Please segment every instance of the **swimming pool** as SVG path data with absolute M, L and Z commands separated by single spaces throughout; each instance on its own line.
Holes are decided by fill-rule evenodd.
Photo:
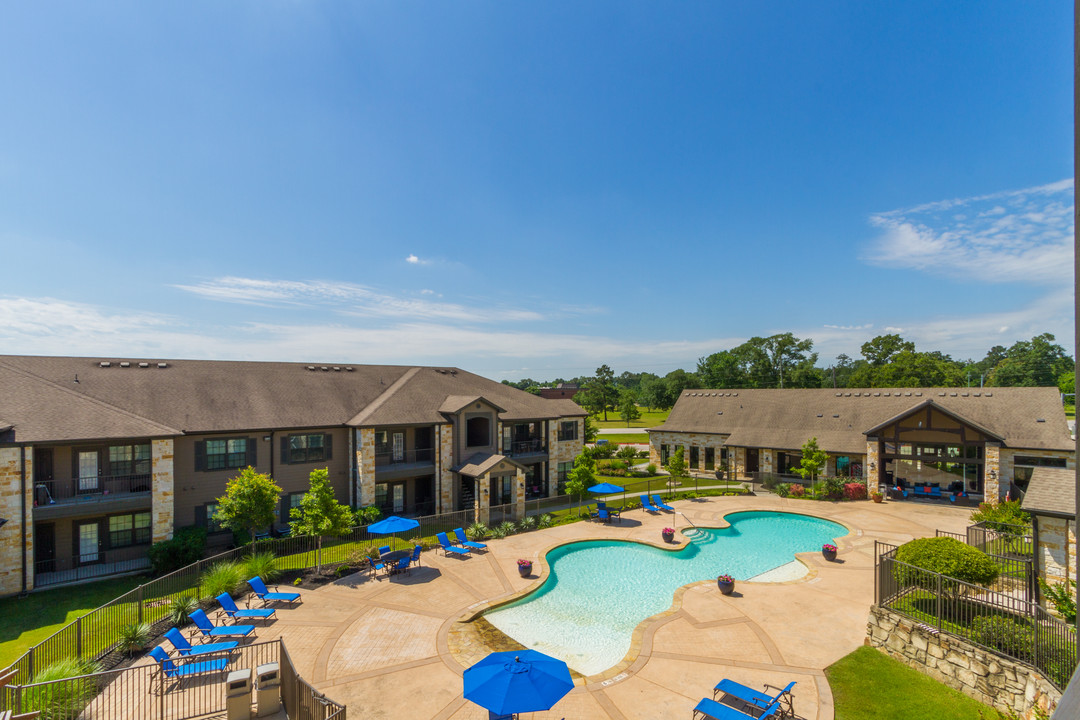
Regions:
M 633 631 L 644 619 L 670 608 L 676 588 L 727 573 L 742 581 L 792 561 L 796 552 L 812 551 L 847 534 L 847 529 L 837 523 L 800 514 L 752 511 L 731 514 L 725 518 L 731 525 L 727 528 L 698 530 L 686 548 L 674 552 L 635 542 L 615 541 L 582 541 L 561 546 L 548 553 L 549 576 L 538 590 L 521 599 L 483 614 L 485 619 L 504 633 L 524 645 L 564 660 L 570 667 L 584 675 L 594 675 L 619 663 L 629 649 Z

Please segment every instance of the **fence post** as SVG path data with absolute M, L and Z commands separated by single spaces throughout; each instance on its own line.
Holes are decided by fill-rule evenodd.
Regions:
M 144 619 L 144 604 L 143 591 L 144 585 L 140 584 L 137 589 L 138 617 L 138 622 L 142 623 Z
M 940 633 L 942 626 L 942 610 L 941 606 L 942 600 L 942 575 L 938 573 L 936 574 L 937 580 L 936 603 L 937 628 Z
M 81 625 L 82 615 L 76 619 L 76 635 L 77 657 L 82 658 L 82 640 Z

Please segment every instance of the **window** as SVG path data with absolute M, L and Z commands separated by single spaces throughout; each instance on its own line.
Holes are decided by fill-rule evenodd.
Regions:
M 196 455 L 195 470 L 200 471 L 210 471 L 242 468 L 246 466 L 256 464 L 256 448 L 254 440 L 247 438 L 230 438 L 200 441 L 196 443 Z
M 569 441 L 577 439 L 577 421 L 561 421 L 558 433 L 558 441 Z
M 134 545 L 147 544 L 151 543 L 151 515 L 148 511 L 131 515 L 121 515 L 109 517 L 109 547 L 114 548 L 120 548 Z
M 206 531 L 209 533 L 223 532 L 226 528 L 222 526 L 217 518 L 218 506 L 217 502 L 211 502 L 204 505 Z
M 290 435 L 286 438 L 282 438 L 282 462 L 286 464 L 293 464 L 331 460 L 331 435 L 323 433 L 316 434 Z
M 689 469 L 697 469 L 699 466 L 699 448 L 696 446 L 690 446 Z
M 148 475 L 151 471 L 151 448 L 150 443 L 133 445 L 110 446 L 108 450 L 109 468 L 108 473 L 113 476 L 136 475 Z
M 384 430 L 377 430 L 374 434 L 375 454 L 388 454 L 390 451 L 388 432 Z
M 706 447 L 704 456 L 705 470 L 713 470 L 715 466 L 715 452 L 714 448 L 710 447 Z
M 292 510 L 300 506 L 302 500 L 306 493 L 304 492 L 294 492 L 286 495 L 282 498 L 280 511 L 281 517 L 279 518 L 281 523 L 286 524 L 293 520 Z
M 491 443 L 490 418 L 486 416 L 481 416 L 468 419 L 466 425 L 466 443 L 468 447 L 489 446 Z
M 1014 460 L 1014 465 L 1019 465 L 1037 467 L 1048 467 L 1065 468 L 1067 464 L 1066 458 L 1039 457 L 1029 456 L 1016 456 Z

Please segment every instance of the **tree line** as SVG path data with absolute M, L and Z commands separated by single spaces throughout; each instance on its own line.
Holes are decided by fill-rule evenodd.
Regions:
M 962 387 L 1057 386 L 1063 394 L 1075 392 L 1074 360 L 1049 332 L 1040 334 L 1027 341 L 1019 341 L 1008 347 L 995 345 L 980 359 L 955 359 L 941 351 L 918 351 L 914 342 L 905 340 L 898 334 L 879 335 L 862 344 L 860 359 L 841 354 L 831 366 L 820 366 L 811 338 L 799 338 L 788 332 L 765 337 L 756 336 L 735 347 L 700 358 L 694 370 L 677 369 L 662 377 L 652 373 L 625 371 L 618 376 L 606 363 L 597 369 L 595 375 L 543 382 L 530 378 L 504 383 L 538 395 L 541 387 L 566 383 L 582 388 L 574 400 L 591 413 L 608 419 L 608 410 L 616 411 L 629 424 L 636 406 L 669 410 L 685 389 L 935 387 Z

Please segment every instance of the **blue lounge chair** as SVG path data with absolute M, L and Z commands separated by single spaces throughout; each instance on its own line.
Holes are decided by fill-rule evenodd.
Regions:
M 445 532 L 439 532 L 436 537 L 445 554 L 449 553 L 460 557 L 469 555 L 469 550 L 466 548 L 455 546 L 451 544 Z
M 420 557 L 422 550 L 422 546 L 416 545 L 410 558 L 410 562 L 419 565 L 420 563 Z
M 378 572 L 382 571 L 384 574 L 388 574 L 389 571 L 387 569 L 385 563 L 380 560 L 371 560 L 370 565 L 372 572 L 373 576 L 377 577 Z
M 250 618 L 261 619 L 265 621 L 275 616 L 276 609 L 242 609 L 238 608 L 233 599 L 228 593 L 221 593 L 216 597 L 226 615 L 231 619 L 236 620 L 240 618 Z
M 164 691 L 166 679 L 176 679 L 179 684 L 184 678 L 207 673 L 224 671 L 231 659 L 222 657 L 197 661 L 191 661 L 177 662 L 169 658 L 166 652 L 158 646 L 150 650 L 149 655 L 159 663 L 159 670 L 161 674 L 161 690 Z
M 793 680 L 783 689 L 766 683 L 765 688 L 779 691 L 776 695 L 771 695 L 765 691 L 758 691 L 729 679 L 724 679 L 714 687 L 714 700 L 718 694 L 723 693 L 722 701 L 732 698 L 744 704 L 757 708 L 764 709 L 775 703 L 780 706 L 780 716 L 794 718 L 793 703 L 791 691 L 796 684 Z
M 202 609 L 198 609 L 190 613 L 189 617 L 202 634 L 204 638 L 225 637 L 246 637 L 254 633 L 255 627 L 252 625 L 243 625 L 219 626 L 213 625 Z
M 166 631 L 164 636 L 173 646 L 181 656 L 189 656 L 200 655 L 210 653 L 217 653 L 226 652 L 235 649 L 239 643 L 235 640 L 231 641 L 214 643 L 203 644 L 198 646 L 193 646 L 186 640 L 181 632 L 177 628 L 173 627 Z
M 470 549 L 481 550 L 486 550 L 487 546 L 485 543 L 478 542 L 469 540 L 462 528 L 456 528 L 453 531 L 458 542 L 462 546 Z
M 704 698 L 694 707 L 693 718 L 697 720 L 699 713 L 704 718 L 710 718 L 714 720 L 746 720 L 751 717 L 760 720 L 777 716 L 781 710 L 779 702 L 772 703 L 759 715 L 747 714 L 708 698 Z
M 264 605 L 269 602 L 287 602 L 291 604 L 300 600 L 300 593 L 294 592 L 269 592 L 261 577 L 256 576 L 247 581 L 253 592 L 263 603 Z
M 641 495 L 640 498 L 643 510 L 651 512 L 660 512 L 660 509 L 654 505 L 647 495 Z
M 664 502 L 661 497 L 656 495 L 652 495 L 651 498 L 653 504 L 657 507 L 661 509 L 670 511 L 674 512 L 674 508 Z

